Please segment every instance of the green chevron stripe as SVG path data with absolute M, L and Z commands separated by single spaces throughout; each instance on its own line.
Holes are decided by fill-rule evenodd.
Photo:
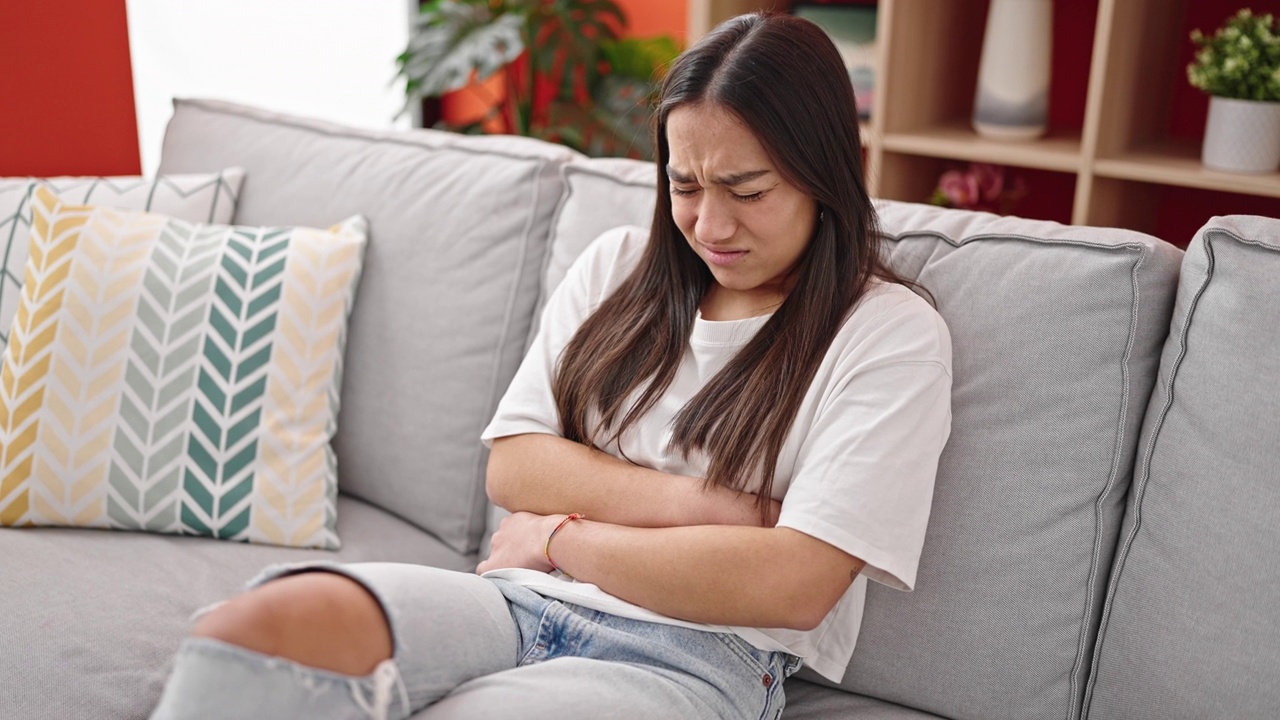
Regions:
M 226 538 L 236 538 L 249 526 L 251 506 L 248 500 L 255 483 L 254 462 L 257 458 L 260 423 L 280 295 L 281 274 L 291 237 L 284 230 L 233 229 L 219 262 L 207 322 L 212 330 L 204 340 L 192 420 L 196 430 L 188 438 L 187 451 L 189 461 L 183 479 L 184 496 L 181 513 L 184 530 Z
M 131 353 L 121 405 L 121 421 L 113 439 L 114 454 L 109 476 L 108 516 L 116 527 L 162 532 L 177 532 L 186 422 L 190 414 L 201 340 L 201 320 L 207 313 L 220 249 L 227 233 L 225 228 L 194 226 L 174 221 L 165 225 L 150 255 L 130 343 Z

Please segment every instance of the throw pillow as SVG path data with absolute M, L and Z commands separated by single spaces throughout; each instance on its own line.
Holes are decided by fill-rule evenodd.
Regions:
M 0 353 L 8 342 L 8 332 L 19 302 L 32 216 L 31 202 L 36 187 L 47 187 L 69 203 L 104 205 L 124 209 L 154 212 L 189 221 L 226 224 L 232 222 L 245 172 L 240 168 L 230 168 L 218 173 L 171 175 L 153 178 L 125 177 L 0 178 Z
M 0 371 L 0 525 L 84 526 L 200 535 L 278 545 L 336 548 L 336 461 L 329 442 L 336 427 L 345 334 L 366 246 L 367 222 L 357 215 L 328 230 L 193 224 L 156 214 L 66 204 L 44 187 L 35 191 L 30 249 L 23 292 Z

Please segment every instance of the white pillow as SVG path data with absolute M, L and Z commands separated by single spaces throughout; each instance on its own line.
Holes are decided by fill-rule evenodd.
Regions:
M 192 222 L 228 224 L 232 221 L 245 174 L 243 169 L 236 167 L 218 173 L 173 175 L 154 177 L 104 177 L 0 178 L 0 354 L 7 347 L 10 330 L 20 299 L 32 220 L 32 198 L 36 187 L 46 186 L 67 203 L 81 205 L 101 205 L 127 210 L 144 210 Z

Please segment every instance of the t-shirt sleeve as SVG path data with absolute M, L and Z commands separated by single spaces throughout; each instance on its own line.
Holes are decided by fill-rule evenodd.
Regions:
M 939 458 L 950 431 L 950 345 L 945 325 L 932 309 L 925 306 L 901 315 L 860 339 L 855 350 L 842 359 L 801 449 L 792 479 L 783 498 L 778 525 L 798 530 L 839 548 L 867 563 L 862 574 L 881 584 L 906 591 L 913 589 L 930 511 Z
M 635 228 L 618 228 L 601 235 L 576 259 L 564 279 L 548 298 L 535 338 L 481 438 L 488 447 L 494 438 L 529 433 L 561 435 L 561 427 L 552 390 L 556 365 L 560 355 L 579 327 L 604 298 L 606 290 L 620 281 L 617 274 L 630 268 L 621 267 L 642 243 Z

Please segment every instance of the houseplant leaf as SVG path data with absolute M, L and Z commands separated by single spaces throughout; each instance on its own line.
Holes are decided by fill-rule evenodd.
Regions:
M 481 79 L 487 78 L 517 58 L 525 48 L 521 32 L 526 20 L 524 12 L 493 10 L 487 2 L 462 2 L 458 0 L 439 0 L 422 8 L 407 50 L 400 58 L 400 75 L 405 77 L 411 91 L 417 97 L 436 97 L 465 86 L 470 82 L 473 72 Z
M 660 70 L 673 60 L 681 52 L 677 42 L 669 36 L 659 36 L 651 38 L 622 38 L 617 40 L 601 43 L 601 53 L 604 59 L 608 63 L 610 75 L 648 82 L 656 80 Z

